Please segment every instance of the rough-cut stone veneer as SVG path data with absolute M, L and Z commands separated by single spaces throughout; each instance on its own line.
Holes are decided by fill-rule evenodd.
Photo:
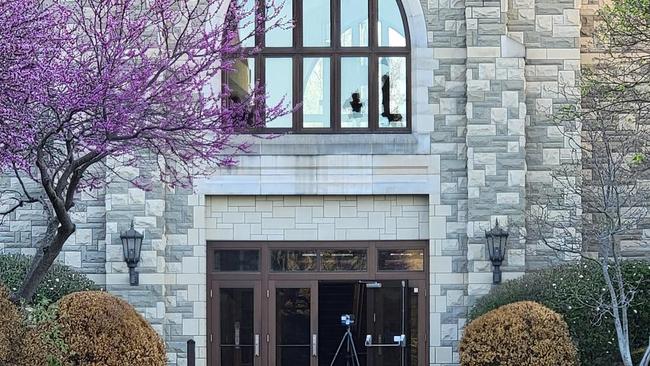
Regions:
M 596 0 L 403 0 L 409 24 L 412 48 L 413 133 L 393 135 L 288 135 L 274 139 L 253 141 L 252 154 L 241 158 L 238 168 L 221 170 L 199 180 L 195 192 L 158 188 L 147 193 L 117 182 L 95 196 L 84 195 L 74 215 L 79 231 L 66 246 L 61 260 L 92 275 L 94 279 L 135 305 L 166 339 L 170 365 L 186 365 L 185 343 L 190 337 L 197 341 L 198 366 L 206 364 L 206 308 L 205 244 L 207 240 L 355 240 L 430 239 L 430 276 L 429 353 L 431 365 L 452 365 L 458 363 L 458 343 L 471 301 L 491 288 L 491 266 L 487 258 L 483 234 L 497 219 L 515 229 L 504 268 L 505 279 L 549 264 L 554 257 L 535 240 L 526 240 L 525 213 L 541 192 L 554 192 L 549 173 L 575 157 L 569 143 L 548 117 L 567 100 L 563 96 L 576 87 L 580 65 L 580 2 L 585 4 L 585 15 L 591 16 Z M 35 207 L 24 207 L 0 226 L 0 251 L 34 252 L 29 243 L 40 235 L 44 227 L 40 211 Z M 128 272 L 122 258 L 119 232 L 127 229 L 132 218 L 137 229 L 146 232 L 138 287 L 128 287 Z M 133 176 L 141 172 L 123 167 L 122 175 Z M 18 182 L 2 178 L 0 186 L 10 187 Z M 630 244 L 641 254 L 637 240 Z
M 526 118 L 527 127 L 526 162 L 528 167 L 526 191 L 528 201 L 527 210 L 531 209 L 541 195 L 555 194 L 559 196 L 564 193 L 559 185 L 552 182 L 550 173 L 564 164 L 569 164 L 580 159 L 579 151 L 573 149 L 566 135 L 570 131 L 556 125 L 549 116 L 557 112 L 564 103 L 575 103 L 580 102 L 572 97 L 578 95 L 577 85 L 580 69 L 580 0 L 528 1 L 515 1 L 509 14 L 511 27 L 525 42 L 527 50 L 526 59 L 526 99 L 528 110 Z M 526 257 L 526 270 L 534 270 L 547 266 L 557 259 L 542 243 L 532 237 L 532 229 L 531 236 L 527 244 Z M 576 141 L 580 141 L 579 133 L 572 135 Z M 545 233 L 552 236 L 557 233 Z
M 64 247 L 64 251 L 57 260 L 83 273 L 101 286 L 105 283 L 104 273 L 105 253 L 105 215 L 104 190 L 90 193 L 81 193 L 71 215 L 76 225 L 76 231 L 66 243 Z M 4 218 L 0 225 L 0 253 L 17 253 L 31 255 L 35 254 L 37 241 L 41 238 L 46 229 L 45 217 L 40 204 L 28 204 Z M 19 180 L 14 177 L 0 176 L 0 191 L 10 190 L 21 191 Z M 26 180 L 28 188 L 33 191 L 37 189 L 34 184 Z M 5 209 L 1 205 L 0 210 Z

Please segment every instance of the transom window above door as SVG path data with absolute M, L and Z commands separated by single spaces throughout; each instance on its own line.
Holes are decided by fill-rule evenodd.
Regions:
M 255 24 L 252 8 L 260 12 L 265 11 L 264 0 L 237 0 L 250 11 L 251 19 L 245 20 L 239 30 L 243 46 L 249 48 L 258 46 L 260 50 L 255 56 L 238 62 L 233 72 L 228 72 L 223 76 L 234 100 L 245 100 L 257 83 L 264 86 L 270 106 L 282 102 L 301 106 L 293 113 L 276 119 L 268 123 L 263 130 L 269 132 L 325 133 L 386 133 L 409 132 L 411 128 L 410 107 L 410 57 L 408 28 L 404 11 L 400 0 L 285 0 L 279 15 L 286 20 L 293 19 L 295 27 L 275 28 L 267 32 L 257 32 L 257 37 L 245 37 L 252 33 L 252 27 L 269 28 L 264 24 Z M 283 0 L 275 0 L 276 5 Z

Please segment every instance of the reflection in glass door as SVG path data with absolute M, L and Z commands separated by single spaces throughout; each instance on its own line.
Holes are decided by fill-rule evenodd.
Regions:
M 277 283 L 270 281 L 270 323 L 276 327 L 271 332 L 271 352 L 270 356 L 271 364 L 278 366 L 303 366 L 316 365 L 317 357 L 316 304 L 317 290 L 315 281 L 294 281 L 288 282 L 284 281 Z
M 408 289 L 406 281 L 383 281 L 368 284 L 368 333 L 365 340 L 368 354 L 368 365 L 381 366 L 404 366 L 406 361 L 405 354 L 409 343 L 407 327 L 407 293 Z
M 216 360 L 220 361 L 219 365 L 245 366 L 260 366 L 260 324 L 259 311 L 260 287 L 257 283 L 231 282 L 223 286 L 215 286 L 216 292 L 216 299 L 215 303 L 219 316 L 217 322 L 219 329 L 217 333 L 216 348 Z

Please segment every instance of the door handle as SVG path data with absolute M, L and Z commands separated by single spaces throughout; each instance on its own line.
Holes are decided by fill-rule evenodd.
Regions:
M 381 342 L 382 340 L 380 335 L 379 337 L 379 341 L 380 343 L 376 344 L 372 344 L 372 335 L 368 334 L 365 339 L 365 346 L 368 347 L 405 347 L 406 345 L 406 336 L 403 334 L 398 336 L 394 336 L 392 340 L 396 343 L 385 344 L 382 344 Z
M 317 357 L 317 334 L 312 334 L 312 355 L 313 357 Z
M 259 334 L 255 334 L 254 337 L 254 352 L 256 357 L 259 357 L 260 355 L 260 336 Z
M 240 322 L 235 322 L 234 337 L 235 346 L 236 346 L 238 350 L 240 343 Z

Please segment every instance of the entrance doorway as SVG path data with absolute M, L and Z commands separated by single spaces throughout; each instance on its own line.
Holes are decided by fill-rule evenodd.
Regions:
M 210 366 L 348 366 L 357 357 L 361 366 L 414 366 L 427 364 L 427 253 L 426 242 L 391 242 L 290 243 L 286 242 L 260 243 L 210 243 L 208 259 L 209 301 L 208 323 L 209 331 L 208 360 Z M 341 319 L 351 317 L 350 332 L 355 353 L 345 337 L 348 328 Z

